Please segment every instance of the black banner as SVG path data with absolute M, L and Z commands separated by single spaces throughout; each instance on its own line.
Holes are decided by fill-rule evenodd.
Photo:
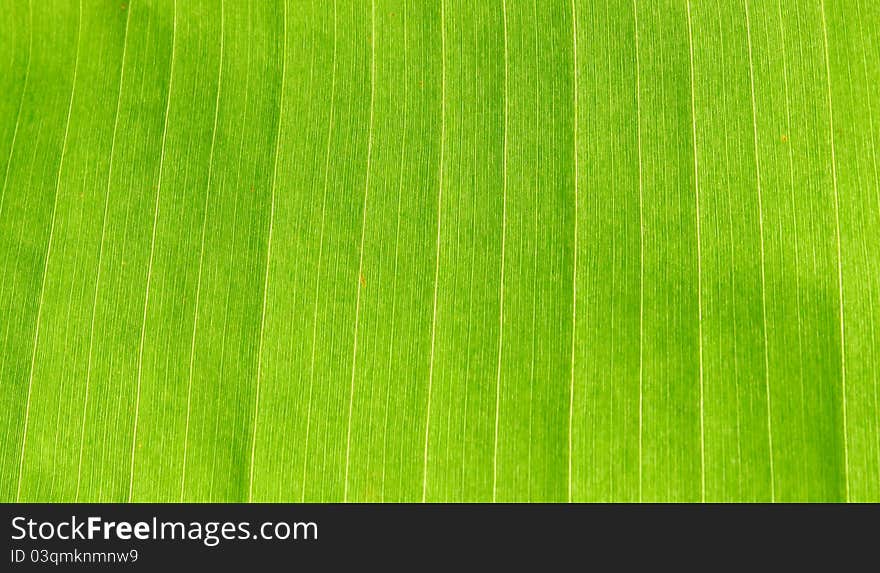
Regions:
M 817 567 L 824 559 L 838 571 L 843 562 L 854 559 L 868 570 L 876 570 L 880 506 L 806 505 L 435 505 L 186 504 L 174 505 L 7 504 L 1 506 L 5 546 L 1 571 L 72 570 L 147 571 L 218 568 L 222 570 L 289 571 L 304 567 L 333 571 L 344 565 L 386 570 L 469 570 L 477 566 L 528 568 L 539 570 L 608 570 L 599 564 L 616 563 L 615 568 L 698 565 L 711 569 L 736 563 L 767 566 L 773 557 L 788 566 L 801 561 Z

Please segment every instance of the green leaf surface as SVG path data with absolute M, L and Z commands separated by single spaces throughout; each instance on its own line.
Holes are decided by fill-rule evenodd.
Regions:
M 0 501 L 880 501 L 880 174 L 880 5 L 866 0 L 325 0 L 3 0 L 0 17 Z

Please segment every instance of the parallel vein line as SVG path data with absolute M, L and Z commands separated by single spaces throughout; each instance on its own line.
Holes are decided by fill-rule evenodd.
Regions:
M 797 334 L 798 356 L 802 355 L 803 343 L 802 324 L 803 326 L 800 275 L 799 271 L 800 265 L 800 249 L 798 242 L 800 236 L 798 222 L 797 209 L 791 208 L 792 223 L 794 262 L 795 269 L 794 278 L 796 297 L 796 306 L 798 330 Z M 777 15 L 779 26 L 779 34 L 782 58 L 782 75 L 785 99 L 786 121 L 786 133 L 792 138 L 792 122 L 790 88 L 787 60 L 787 43 L 783 15 L 782 0 L 777 0 Z M 791 143 L 787 144 L 789 196 L 792 207 L 797 204 L 795 178 L 794 154 Z M 798 379 L 801 397 L 804 393 L 803 380 L 803 361 L 799 361 L 798 368 Z
M 423 466 L 422 502 L 426 501 L 427 493 L 428 460 L 431 404 L 434 366 L 434 356 L 436 336 L 437 309 L 440 263 L 442 200 L 444 177 L 444 163 L 446 130 L 445 119 L 446 97 L 446 61 L 445 12 L 445 0 L 440 0 L 441 12 L 440 20 L 441 34 L 441 119 L 440 152 L 438 175 L 438 188 L 437 223 L 436 248 L 434 286 L 431 335 L 431 342 L 426 410 L 425 434 Z
M 503 29 L 504 45 L 504 96 L 503 123 L 502 180 L 502 224 L 500 280 L 499 337 L 498 347 L 495 398 L 495 413 L 493 459 L 493 502 L 497 501 L 497 468 L 500 409 L 500 400 L 503 345 L 504 312 L 505 251 L 507 216 L 508 155 L 508 121 L 509 117 L 508 108 L 508 79 L 509 73 L 507 15 L 506 0 L 502 0 Z
M 319 302 L 326 216 L 326 205 L 331 157 L 331 146 L 333 133 L 336 84 L 337 56 L 337 23 L 336 0 L 333 0 L 333 52 L 332 61 L 330 105 L 328 123 L 327 148 L 324 171 L 324 181 L 322 198 L 319 246 L 317 269 L 315 282 L 312 338 L 311 349 L 308 400 L 305 439 L 303 443 L 304 455 L 301 500 L 305 500 L 311 420 L 313 401 L 314 372 L 315 368 Z
M 540 185 L 539 178 L 535 177 L 533 201 L 534 206 L 533 229 L 534 242 L 532 255 L 533 259 L 532 302 L 531 330 L 532 334 L 531 355 L 529 377 L 528 451 L 527 472 L 529 488 L 527 500 L 532 502 L 533 420 L 535 375 L 538 337 L 537 332 L 539 244 L 539 209 Z M 534 37 L 534 56 L 535 70 L 541 70 L 540 63 L 541 46 L 537 0 L 533 0 Z M 533 129 L 535 134 L 541 134 L 540 124 L 541 114 L 540 108 L 541 100 L 540 86 L 536 84 L 534 94 L 535 112 Z M 540 172 L 541 160 L 541 144 L 540 140 L 534 145 L 534 166 L 536 174 Z
M 279 104 L 275 143 L 275 152 L 272 183 L 270 213 L 268 229 L 267 248 L 261 316 L 257 360 L 257 368 L 250 461 L 248 496 L 248 502 L 253 501 L 253 484 L 256 461 L 255 457 L 259 410 L 262 369 L 262 355 L 264 346 L 265 324 L 267 309 L 273 233 L 274 226 L 279 150 L 284 107 L 285 82 L 286 74 L 287 32 L 287 4 L 286 0 L 282 3 L 284 26 L 283 24 L 281 90 L 279 98 Z
M 403 87 L 403 101 L 402 130 L 399 172 L 398 177 L 395 242 L 394 251 L 394 265 L 392 275 L 392 290 L 395 294 L 392 298 L 392 304 L 390 316 L 390 325 L 388 359 L 388 367 L 389 379 L 393 379 L 393 371 L 395 343 L 395 322 L 398 296 L 397 295 L 400 231 L 403 192 L 404 170 L 406 163 L 406 155 L 409 97 L 409 78 L 407 36 L 407 2 L 404 1 L 402 17 L 403 23 L 403 74 L 405 79 L 402 83 Z M 392 392 L 386 391 L 383 419 L 382 487 L 381 500 L 385 502 L 388 419 L 389 403 Z
M 568 460 L 567 493 L 568 501 L 572 502 L 573 486 L 573 424 L 575 377 L 575 347 L 577 323 L 577 265 L 578 243 L 578 204 L 579 200 L 578 177 L 579 168 L 578 163 L 578 67 L 577 14 L 574 0 L 571 0 L 573 71 L 573 145 L 574 165 L 574 214 L 572 278 L 572 318 L 571 351 L 568 426 Z
M 704 414 L 703 387 L 704 383 L 703 354 L 703 343 L 702 278 L 701 225 L 700 218 L 699 176 L 695 103 L 694 62 L 694 50 L 691 11 L 691 2 L 687 1 L 687 19 L 689 42 L 692 129 L 694 164 L 694 185 L 695 193 L 696 237 L 698 284 L 698 325 L 699 347 L 699 395 L 700 417 L 700 435 L 701 501 L 706 502 L 705 451 Z
M 843 426 L 844 460 L 845 500 L 849 502 L 849 468 L 848 461 L 849 455 L 847 427 L 846 376 L 845 332 L 844 313 L 844 298 L 841 241 L 841 232 L 839 212 L 839 195 L 834 130 L 834 125 L 829 48 L 824 0 L 820 0 L 820 6 L 823 36 L 824 59 L 826 78 L 831 158 L 832 176 L 834 195 L 834 207 L 838 289 L 841 367 L 842 422 Z
M 361 303 L 364 249 L 367 215 L 373 143 L 373 131 L 375 87 L 375 0 L 371 0 L 371 22 L 370 45 L 371 54 L 370 67 L 370 100 L 367 155 L 364 197 L 362 209 L 362 220 L 359 253 L 359 261 L 357 282 L 356 311 L 354 325 L 354 333 L 351 378 L 349 397 L 345 460 L 344 491 L 343 501 L 348 502 L 351 434 L 356 373 L 360 308 Z
M 129 6 L 126 12 L 126 20 L 124 32 L 119 84 L 110 149 L 107 182 L 98 260 L 97 264 L 95 286 L 90 324 L 88 359 L 82 421 L 75 501 L 79 500 L 85 433 L 87 417 L 90 384 L 93 362 L 93 348 L 96 317 L 100 283 L 107 223 L 109 208 L 110 191 L 112 179 L 112 171 L 117 131 L 121 105 L 127 47 L 128 30 L 133 6 Z
M 642 502 L 643 478 L 643 382 L 644 312 L 644 237 L 645 233 L 643 199 L 643 159 L 642 140 L 640 63 L 637 0 L 633 0 L 634 30 L 635 44 L 637 136 L 638 179 L 639 223 L 640 227 L 639 246 L 639 392 L 638 415 L 638 458 L 639 462 L 638 475 L 638 500 Z
M 615 420 L 614 414 L 615 408 L 615 353 L 611 352 L 608 367 L 608 421 L 607 426 L 612 429 L 612 437 Z M 615 132 L 613 128 L 613 119 L 609 118 L 608 167 L 609 181 L 613 182 L 617 181 L 617 162 L 615 156 Z M 609 499 L 615 500 L 615 444 L 613 437 L 607 442 L 608 467 L 608 474 L 609 478 L 608 491 Z M 605 30 L 605 73 L 608 78 L 614 78 L 613 51 L 611 47 L 612 43 L 612 25 L 606 25 Z M 616 348 L 616 338 L 614 329 L 616 305 L 612 303 L 608 308 L 608 343 L 610 348 Z M 614 110 L 614 82 L 607 81 L 607 110 Z M 615 201 L 618 191 L 615 184 L 609 184 L 610 198 L 608 203 L 612 213 L 616 206 Z M 610 2 L 605 1 L 605 20 L 610 23 L 612 19 Z M 612 293 L 617 292 L 616 275 L 612 272 L 610 276 L 610 289 Z M 617 250 L 613 237 L 610 242 L 612 251 Z
M 23 433 L 16 500 L 20 500 L 23 472 L 23 467 L 27 440 L 31 395 L 39 338 L 46 283 L 53 244 L 59 189 L 67 146 L 70 122 L 75 92 L 80 50 L 82 15 L 82 0 L 78 4 L 77 39 L 72 82 L 64 133 L 61 155 L 57 172 L 47 249 L 41 283 L 37 313 L 33 347 L 28 380 L 28 385 Z
M 149 303 L 155 250 L 156 233 L 158 223 L 162 180 L 166 149 L 168 120 L 171 105 L 177 30 L 176 0 L 173 2 L 172 49 L 169 76 L 169 80 L 163 126 L 162 143 L 158 173 L 158 179 L 154 211 L 148 268 L 147 273 L 146 287 L 138 356 L 135 410 L 131 451 L 129 492 L 127 501 L 132 502 L 136 448 L 137 441 L 142 378 L 143 356 Z
M 191 407 L 192 381 L 193 381 L 195 348 L 198 329 L 198 319 L 201 295 L 201 288 L 203 273 L 203 267 L 210 193 L 213 171 L 213 166 L 222 82 L 223 55 L 224 49 L 224 1 L 220 0 L 220 53 L 218 67 L 217 92 L 215 102 L 215 111 L 212 130 L 211 147 L 209 155 L 208 173 L 206 186 L 200 244 L 197 284 L 194 305 L 193 332 L 191 342 L 187 389 L 187 402 L 181 480 L 181 497 L 179 501 L 183 502 L 185 493 L 186 473 Z
M 748 0 L 745 0 L 745 11 L 748 46 L 750 82 L 756 176 L 759 216 L 759 226 L 761 259 L 760 263 L 761 277 L 762 319 L 765 385 L 767 408 L 767 423 L 769 448 L 771 500 L 775 502 L 775 480 L 771 412 L 770 373 L 769 375 L 769 348 L 767 318 L 765 260 L 764 217 L 759 152 L 756 103 L 750 17 Z

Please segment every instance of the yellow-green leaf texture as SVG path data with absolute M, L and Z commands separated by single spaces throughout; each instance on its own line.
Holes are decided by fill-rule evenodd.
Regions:
M 0 501 L 880 501 L 880 158 L 880 3 L 857 0 L 0 0 Z

